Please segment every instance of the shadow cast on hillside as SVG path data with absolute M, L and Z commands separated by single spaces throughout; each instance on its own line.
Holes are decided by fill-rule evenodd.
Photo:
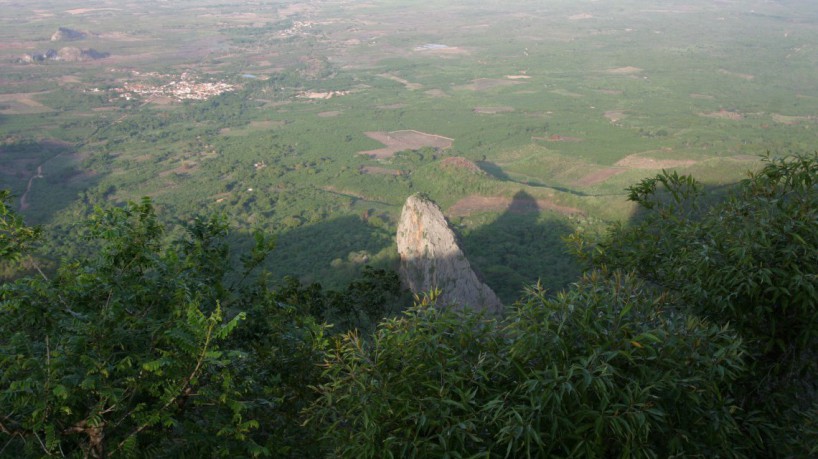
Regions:
M 573 256 L 567 253 L 562 238 L 574 232 L 565 217 L 540 208 L 536 200 L 524 191 L 518 191 L 507 208 L 495 221 L 471 231 L 467 231 L 460 235 L 463 250 L 474 269 L 495 292 L 505 304 L 510 304 L 521 297 L 524 288 L 539 282 L 552 293 L 558 291 L 577 279 L 581 271 Z
M 699 197 L 694 200 L 685 200 L 677 210 L 677 212 L 684 213 L 694 219 L 701 217 L 703 213 L 707 212 L 709 208 L 725 199 L 741 182 L 734 182 L 723 184 L 700 184 L 701 188 Z M 632 226 L 643 222 L 644 220 L 652 211 L 640 205 L 634 211 L 631 215 L 628 220 L 627 226 Z M 672 195 L 665 189 L 658 187 L 652 199 L 658 202 L 665 202 L 669 203 L 672 199 Z
M 286 276 L 296 277 L 305 283 L 317 282 L 326 288 L 341 288 L 358 276 L 365 265 L 370 265 L 377 268 L 397 269 L 397 252 L 392 256 L 384 256 L 383 250 L 394 246 L 394 236 L 391 231 L 371 225 L 358 216 L 351 215 L 298 227 L 278 234 L 275 248 L 268 258 L 265 268 L 269 273 L 273 282 L 278 283 Z M 245 233 L 235 233 L 231 236 L 234 254 L 249 253 L 254 243 L 252 235 Z
M 29 224 L 43 224 L 51 221 L 55 214 L 64 209 L 77 200 L 80 192 L 96 186 L 99 178 L 83 172 L 75 155 L 77 151 L 73 145 L 57 141 L 41 140 L 21 140 L 16 142 L 0 146 L 0 187 L 10 189 L 17 199 L 16 206 Z
M 494 163 L 489 161 L 477 161 L 476 163 L 482 170 L 498 180 L 511 182 L 526 186 L 550 189 L 579 196 L 590 196 L 589 194 L 578 190 L 566 187 L 545 184 L 534 180 L 527 180 L 525 181 L 517 180 L 506 173 L 501 167 Z M 599 194 L 595 194 L 592 196 L 603 196 Z

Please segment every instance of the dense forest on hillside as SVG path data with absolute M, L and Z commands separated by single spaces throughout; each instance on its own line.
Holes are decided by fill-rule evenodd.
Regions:
M 17 457 L 247 456 L 260 457 L 668 457 L 672 456 L 801 457 L 818 454 L 818 399 L 815 348 L 818 325 L 818 154 L 765 159 L 765 166 L 734 187 L 714 195 L 692 177 L 666 172 L 630 187 L 630 196 L 643 210 L 631 225 L 611 227 L 607 235 L 594 240 L 577 232 L 568 242 L 587 270 L 571 287 L 553 296 L 535 284 L 500 316 L 487 316 L 436 302 L 437 292 L 429 292 L 404 311 L 397 277 L 386 270 L 366 269 L 361 278 L 336 291 L 290 279 L 283 286 L 272 288 L 262 262 L 276 256 L 273 240 L 257 232 L 252 247 L 230 264 L 225 218 L 204 216 L 189 221 L 177 232 L 158 220 L 150 198 L 121 207 L 98 207 L 88 220 L 85 236 L 95 250 L 62 264 L 54 274 L 37 273 L 0 286 L 0 454 Z M 0 256 L 5 264 L 26 261 L 41 235 L 8 206 L 9 196 L 5 191 L 0 204 Z M 178 236 L 168 244 L 162 236 L 167 230 Z

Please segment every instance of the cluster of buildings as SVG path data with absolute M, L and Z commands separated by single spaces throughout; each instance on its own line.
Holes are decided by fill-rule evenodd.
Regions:
M 310 29 L 313 27 L 314 22 L 304 21 L 294 21 L 291 27 L 287 29 L 278 32 L 279 38 L 286 38 L 303 35 Z
M 113 91 L 126 100 L 131 100 L 139 98 L 168 97 L 179 101 L 186 100 L 205 100 L 235 90 L 235 85 L 220 81 L 214 82 L 198 82 L 186 72 L 180 75 L 179 79 L 165 84 L 155 85 L 144 83 L 137 83 L 125 82 L 121 88 L 115 88 Z M 149 76 L 155 75 L 145 74 Z

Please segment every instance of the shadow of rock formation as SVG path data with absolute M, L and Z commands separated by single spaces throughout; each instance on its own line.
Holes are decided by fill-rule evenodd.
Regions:
M 573 256 L 567 253 L 563 238 L 575 230 L 565 216 L 542 208 L 534 197 L 522 190 L 517 192 L 504 212 L 495 221 L 474 229 L 462 228 L 460 237 L 463 248 L 473 267 L 504 303 L 512 303 L 521 297 L 525 287 L 539 283 L 548 291 L 557 292 L 578 278 L 582 271 Z

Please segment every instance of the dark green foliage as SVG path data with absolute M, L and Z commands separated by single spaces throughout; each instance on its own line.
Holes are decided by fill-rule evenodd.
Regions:
M 641 275 L 679 294 L 700 313 L 722 322 L 730 322 L 760 344 L 764 353 L 784 353 L 796 349 L 802 350 L 815 341 L 818 331 L 818 189 L 818 154 L 779 159 L 767 158 L 765 167 L 737 186 L 727 199 L 712 205 L 703 202 L 702 187 L 691 178 L 665 173 L 631 188 L 631 198 L 648 211 L 639 224 L 629 228 L 618 227 L 590 254 L 592 263 L 636 270 Z
M 318 435 L 311 426 L 303 427 L 301 412 L 316 396 L 308 386 L 320 382 L 320 362 L 327 344 L 325 336 L 326 328 L 311 314 L 307 305 L 301 302 L 283 303 L 262 281 L 244 292 L 233 306 L 246 312 L 246 319 L 230 337 L 227 345 L 240 351 L 231 363 L 231 387 L 237 402 L 234 408 L 237 415 L 244 419 L 256 421 L 254 429 L 242 436 L 246 443 L 257 443 L 259 450 L 272 457 L 319 457 L 324 446 L 317 441 Z M 209 448 L 202 451 L 203 456 L 217 449 L 220 439 L 213 438 Z M 213 426 L 228 432 L 233 428 L 228 424 L 221 426 Z
M 0 262 L 17 261 L 22 253 L 28 251 L 31 244 L 39 238 L 40 230 L 39 228 L 26 227 L 23 223 L 21 217 L 8 208 L 12 197 L 8 190 L 0 190 Z
M 743 371 L 741 342 L 731 331 L 678 312 L 671 303 L 630 277 L 593 274 L 583 279 L 576 288 L 550 301 L 539 291 L 533 291 L 500 322 L 473 314 L 446 310 L 426 300 L 402 317 L 382 322 L 370 346 L 351 333 L 330 354 L 326 370 L 327 382 L 319 386 L 320 398 L 310 410 L 311 421 L 325 424 L 328 440 L 342 457 L 537 457 L 560 456 L 605 457 L 666 457 L 674 455 L 744 456 L 752 442 L 739 427 L 749 430 L 753 425 L 727 397 L 732 381 Z
M 283 284 L 273 294 L 274 298 L 284 303 L 299 306 L 303 313 L 335 324 L 337 332 L 342 332 L 355 328 L 371 330 L 381 318 L 395 314 L 402 308 L 400 279 L 394 271 L 374 268 L 368 265 L 363 268 L 361 276 L 350 283 L 342 290 L 324 290 L 320 284 L 316 283 L 305 285 L 293 277 L 286 277 Z
M 82 260 L 64 263 L 55 279 L 32 278 L 2 285 L 0 292 L 0 414 L 0 428 L 3 454 L 32 456 L 60 454 L 91 457 L 144 455 L 187 456 L 218 456 L 301 455 L 299 448 L 314 452 L 316 445 L 294 419 L 309 397 L 304 387 L 323 347 L 323 327 L 294 308 L 277 303 L 265 288 L 241 293 L 224 287 L 222 280 L 229 272 L 225 242 L 226 226 L 221 218 L 197 219 L 187 226 L 186 235 L 166 249 L 160 242 L 164 229 L 158 222 L 148 199 L 106 211 L 97 209 L 91 220 L 89 234 L 101 247 Z M 245 271 L 253 268 L 272 246 L 261 236 L 254 251 L 246 260 Z M 25 231 L 18 219 L 3 206 L 12 235 Z M 229 336 L 246 317 L 246 309 L 253 319 L 253 326 L 239 335 Z
M 644 181 L 630 189 L 632 199 L 640 204 L 646 214 L 632 227 L 615 227 L 601 243 L 592 247 L 578 245 L 578 250 L 593 264 L 632 270 L 676 295 L 696 313 L 722 324 L 731 324 L 742 334 L 752 354 L 752 372 L 741 382 L 744 388 L 738 396 L 746 407 L 760 410 L 776 421 L 779 432 L 771 443 L 776 452 L 798 455 L 807 454 L 818 439 L 814 418 L 818 397 L 815 345 L 818 341 L 818 154 L 777 158 L 767 157 L 763 168 L 735 187 L 725 199 L 709 203 L 702 186 L 691 178 L 668 173 Z
M 519 298 L 524 287 L 539 282 L 549 291 L 556 292 L 566 287 L 578 277 L 581 271 L 574 258 L 565 252 L 565 244 L 560 239 L 572 233 L 572 227 L 566 219 L 552 216 L 540 216 L 534 212 L 518 213 L 510 209 L 494 221 L 474 229 L 461 230 L 461 237 L 463 248 L 470 262 L 480 273 L 485 281 L 507 305 Z M 519 202 L 519 192 L 514 201 Z M 529 203 L 534 201 L 529 195 Z

